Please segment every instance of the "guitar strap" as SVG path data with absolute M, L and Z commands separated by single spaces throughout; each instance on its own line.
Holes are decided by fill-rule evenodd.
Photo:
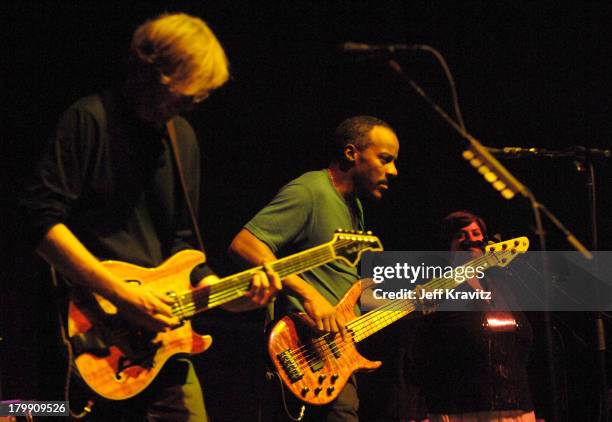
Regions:
M 176 132 L 173 120 L 171 119 L 166 124 L 167 131 L 170 138 L 172 151 L 184 198 L 191 218 L 192 228 L 197 240 L 199 249 L 205 254 L 204 247 L 196 215 L 193 206 L 189 197 L 181 162 L 178 144 L 176 136 Z

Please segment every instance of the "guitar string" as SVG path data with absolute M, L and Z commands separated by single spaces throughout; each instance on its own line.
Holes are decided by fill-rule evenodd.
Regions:
M 208 306 L 201 308 L 198 312 L 217 306 L 239 297 L 248 289 L 255 271 L 263 267 L 259 267 L 241 275 L 239 280 L 229 280 L 228 284 L 222 282 L 223 286 L 216 285 L 203 287 L 202 291 L 198 291 L 187 303 L 180 306 L 183 310 L 183 316 L 190 315 L 198 308 L 197 304 L 198 300 L 205 299 L 208 297 Z M 290 274 L 312 268 L 316 263 L 321 262 L 322 258 L 327 257 L 326 261 L 333 260 L 333 255 L 328 249 L 311 254 L 306 260 L 302 258 L 301 262 L 294 264 L 286 263 L 275 269 L 285 274 Z M 209 293 L 217 287 L 222 287 L 221 291 L 213 293 Z M 183 299 L 187 298 L 190 293 L 182 295 Z M 237 295 L 237 291 L 241 292 Z
M 295 355 L 294 361 L 302 365 L 306 363 L 310 366 L 318 360 L 327 360 L 330 354 L 322 350 L 323 354 L 316 351 L 308 353 L 308 348 L 320 348 L 327 343 L 324 335 L 311 341 L 310 344 L 301 346 L 296 349 L 290 349 L 291 353 Z M 385 317 L 381 316 L 383 312 L 388 313 L 392 311 L 401 312 L 404 305 L 410 311 L 414 310 L 414 306 L 406 305 L 404 300 L 398 300 L 398 302 L 394 301 L 386 305 L 382 306 L 376 311 L 380 313 L 374 319 L 374 315 L 365 314 L 362 321 L 360 316 L 355 322 L 361 323 L 354 326 L 360 329 L 372 319 L 375 321 L 384 319 Z M 347 324 L 347 328 L 353 331 L 353 336 L 349 338 L 348 342 L 342 338 L 338 333 L 331 340 L 338 343 L 338 350 L 341 352 L 345 351 L 350 345 L 358 342 L 367 337 L 367 335 L 355 342 L 356 335 L 365 334 L 367 330 L 357 333 L 351 324 Z M 364 317 L 369 316 L 369 318 Z
M 185 317 L 191 315 L 197 308 L 197 301 L 202 298 L 208 296 L 208 302 L 209 306 L 197 311 L 211 308 L 243 295 L 236 295 L 236 290 L 247 290 L 252 278 L 254 272 L 264 267 L 258 267 L 247 271 L 248 273 L 241 274 L 238 280 L 220 280 L 223 282 L 216 285 L 202 288 L 202 291 L 193 292 L 189 292 L 182 294 L 177 302 L 179 316 Z M 307 259 L 302 258 L 300 262 L 293 264 L 290 262 L 282 262 L 281 265 L 274 269 L 282 272 L 287 270 L 287 274 L 292 274 L 298 272 L 297 269 L 302 268 L 299 272 L 312 268 L 316 263 L 321 261 L 323 257 L 329 256 L 329 259 L 325 259 L 326 262 L 333 260 L 334 256 L 328 246 L 324 245 L 325 247 L 318 251 L 313 251 Z M 351 239 L 337 242 L 337 248 L 343 247 L 353 242 Z M 209 293 L 216 287 L 222 287 L 221 292 Z M 188 299 L 190 295 L 194 296 L 185 303 L 181 303 Z
M 281 277 L 290 274 L 303 271 L 322 261 L 326 262 L 334 259 L 334 256 L 329 249 L 326 249 L 312 254 L 309 258 L 305 260 L 301 257 L 300 262 L 292 263 L 286 263 L 283 265 L 273 269 L 278 272 Z M 210 294 L 211 301 L 217 301 L 226 298 L 230 292 L 230 296 L 235 293 L 224 288 L 226 286 L 220 286 L 223 290 Z M 254 271 L 248 275 L 247 285 L 245 289 L 249 286 L 254 273 Z
M 308 253 L 308 258 L 306 259 L 299 257 L 301 261 L 295 264 L 292 264 L 296 257 L 294 257 L 290 260 L 286 262 L 279 262 L 272 264 L 272 268 L 277 267 L 281 271 L 284 269 L 289 269 L 298 268 L 304 265 L 305 260 L 308 266 L 310 266 L 312 262 L 317 260 L 321 257 L 329 254 L 331 255 L 328 245 L 321 245 L 324 247 L 317 247 L 317 249 Z M 251 269 L 241 275 L 243 279 L 238 281 L 238 283 L 229 280 L 221 279 L 221 283 L 213 285 L 211 290 L 218 286 L 223 285 L 224 290 L 226 290 L 226 284 L 229 284 L 230 288 L 234 285 L 244 283 L 244 278 L 248 278 L 249 283 L 252 277 L 254 272 L 259 270 L 263 270 L 263 266 L 259 266 Z M 338 242 L 340 244 L 339 248 L 351 243 L 351 241 L 349 240 L 342 240 Z M 193 292 L 188 292 L 184 295 L 187 296 Z M 204 291 L 203 295 L 209 293 Z M 205 286 L 202 290 L 206 290 Z
M 463 265 L 465 267 L 474 267 L 482 264 L 487 269 L 491 268 L 490 267 L 499 265 L 499 263 L 508 263 L 516 254 L 521 252 L 514 249 L 504 249 L 506 250 L 492 251 L 489 253 L 473 260 Z M 385 306 L 368 313 L 346 325 L 352 328 L 361 329 L 363 325 L 369 323 L 367 316 L 371 314 L 375 315 L 376 311 L 385 308 Z M 451 281 L 453 284 L 456 283 L 455 279 L 442 277 L 431 281 L 425 284 L 424 287 L 431 288 L 431 287 L 438 288 L 447 281 Z M 392 308 L 395 301 L 391 301 L 389 308 Z M 405 300 L 399 299 L 397 300 L 401 302 Z
M 348 329 L 353 329 L 354 335 L 348 343 L 341 338 L 344 345 L 340 349 L 341 352 L 350 346 L 346 344 L 354 344 L 366 338 L 370 335 L 411 313 L 416 309 L 414 301 L 402 299 L 398 299 L 380 307 L 376 310 L 368 313 L 347 324 Z M 495 258 L 498 262 L 502 260 L 499 258 L 510 251 L 510 256 L 515 255 L 517 251 L 509 250 L 503 250 L 490 253 L 474 260 L 464 265 L 465 267 L 478 265 L 489 257 Z M 450 278 L 440 278 L 425 284 L 429 288 L 449 288 L 444 286 L 447 281 L 452 282 L 453 286 L 457 282 Z M 309 356 L 303 354 L 295 361 L 303 365 L 305 360 L 310 365 L 313 359 L 317 359 L 320 354 L 315 352 Z M 320 346 L 322 337 L 320 337 L 311 342 Z M 304 346 L 297 349 L 293 349 L 292 352 L 300 351 Z M 385 308 L 390 308 L 385 310 L 384 315 L 380 312 Z M 355 335 L 356 330 L 362 331 Z M 362 336 L 355 340 L 355 337 L 360 335 Z M 391 314 L 391 310 L 396 311 Z M 367 327 L 363 330 L 364 325 Z M 322 356 L 326 358 L 329 356 Z
M 220 305 L 240 296 L 236 296 L 236 290 L 247 290 L 255 271 L 263 270 L 263 266 L 248 269 L 242 273 L 223 279 L 218 284 L 204 287 L 199 291 L 189 291 L 180 295 L 173 305 L 173 314 L 181 318 L 188 317 L 197 314 L 197 300 L 204 296 L 209 295 L 209 306 L 200 310 L 201 311 Z M 279 273 L 286 275 L 304 271 L 317 266 L 321 261 L 326 262 L 332 261 L 335 257 L 332 248 L 338 250 L 357 241 L 369 241 L 358 234 L 354 239 L 343 239 L 336 241 L 333 245 L 323 244 L 301 254 L 308 257 L 300 256 L 299 262 L 293 263 L 297 257 L 286 257 L 272 264 L 272 268 Z M 113 344 L 119 343 L 127 336 L 133 335 L 133 330 L 121 328 L 111 331 L 111 339 Z M 215 287 L 222 287 L 222 291 L 215 293 L 209 293 L 215 290 Z M 187 304 L 182 303 L 188 296 L 192 296 Z
M 263 270 L 263 265 L 246 271 L 249 271 L 240 275 L 238 280 L 225 280 L 221 279 L 219 283 L 212 285 L 209 290 L 206 285 L 201 291 L 196 291 L 194 295 L 196 300 L 201 296 L 205 296 L 209 294 L 209 292 L 203 290 L 208 290 L 213 291 L 218 286 L 223 285 L 222 293 L 246 282 L 250 282 L 254 272 L 261 270 Z M 323 250 L 313 251 L 306 260 L 296 264 L 286 263 L 280 263 L 278 270 L 281 271 L 289 264 L 288 268 L 298 268 L 304 265 L 305 261 L 309 265 L 313 260 L 317 260 L 320 256 L 324 256 L 330 254 L 329 250 Z M 219 293 L 210 293 L 210 297 L 217 295 Z M 183 296 L 189 296 L 193 292 L 188 292 Z M 272 265 L 274 269 L 276 265 Z
M 423 286 L 427 288 L 450 288 L 461 284 L 466 281 L 461 282 L 457 282 L 454 278 L 446 277 L 442 277 L 430 281 Z M 376 312 L 366 314 L 352 323 L 346 324 L 357 330 L 361 329 L 365 325 L 369 325 L 368 315 L 371 314 L 371 318 L 375 318 Z M 463 265 L 463 267 L 471 267 L 478 266 L 482 264 L 486 264 L 484 269 L 488 269 L 491 265 L 488 258 L 494 254 L 490 254 L 478 258 L 468 263 Z M 406 299 L 397 299 L 398 303 L 404 302 Z M 495 260 L 499 261 L 499 256 L 494 256 Z M 388 307 L 392 309 L 393 305 Z
M 398 299 L 380 307 L 375 311 L 368 313 L 347 324 L 347 328 L 352 329 L 354 333 L 364 335 L 356 341 L 354 341 L 355 336 L 354 334 L 352 343 L 356 343 L 366 338 L 373 333 L 395 321 L 403 317 L 414 310 L 414 306 L 411 301 L 403 299 Z M 440 278 L 431 281 L 425 285 L 429 288 L 439 288 L 449 281 L 455 284 L 455 280 L 448 278 Z M 392 314 L 388 311 L 404 312 L 408 310 L 405 314 L 392 319 L 388 317 L 381 317 L 383 309 L 385 314 L 390 315 Z M 478 265 L 480 261 L 494 254 L 490 254 L 472 261 L 464 266 L 469 266 Z M 310 359 L 317 356 L 315 354 L 302 354 L 301 364 L 305 360 L 310 363 Z M 320 337 L 313 341 L 317 345 L 321 344 L 321 339 L 325 337 Z M 293 349 L 292 352 L 301 352 L 305 347 L 303 346 L 297 349 Z M 391 321 L 385 324 L 375 323 L 380 320 L 382 321 L 389 320 Z M 404 310 L 405 302 L 411 302 Z M 370 322 L 374 319 L 374 323 Z M 355 333 L 360 330 L 362 332 Z M 366 326 L 365 330 L 362 328 Z
M 177 302 L 181 316 L 184 317 L 194 313 L 198 306 L 198 301 L 204 298 L 208 297 L 208 306 L 201 308 L 198 312 L 208 309 L 243 295 L 236 295 L 237 290 L 243 291 L 247 290 L 253 276 L 254 272 L 263 267 L 258 267 L 240 275 L 237 280 L 227 280 L 221 279 L 221 282 L 215 285 L 202 287 L 194 295 L 192 291 L 181 295 Z M 306 259 L 302 258 L 300 262 L 295 264 L 288 262 L 282 263 L 274 269 L 281 272 L 286 271 L 290 273 L 294 272 L 301 268 L 309 268 L 315 263 L 321 261 L 321 258 L 328 256 L 332 258 L 333 256 L 329 250 L 321 250 L 310 254 Z M 209 292 L 216 290 L 217 286 L 223 288 L 219 292 L 211 293 Z
M 276 262 L 277 270 L 281 272 L 288 271 L 284 274 L 292 274 L 298 272 L 297 269 L 304 268 L 300 271 L 305 271 L 309 268 L 316 267 L 316 263 L 320 262 L 322 258 L 328 255 L 330 257 L 325 262 L 333 261 L 334 255 L 329 248 L 333 245 L 325 244 L 314 248 L 306 253 L 308 257 L 306 258 L 300 257 L 300 261 L 296 263 L 292 263 L 296 257 L 290 257 L 284 262 Z M 239 275 L 237 280 L 231 280 L 221 279 L 223 283 L 223 288 L 220 292 L 209 295 L 209 306 L 203 310 L 225 303 L 230 300 L 235 296 L 235 291 L 229 291 L 229 285 L 235 288 L 243 284 L 246 291 L 251 282 L 253 272 L 264 268 L 261 266 L 249 270 Z M 206 296 L 206 292 L 199 292 L 201 295 L 193 295 L 193 292 L 189 291 L 180 295 L 173 306 L 177 310 L 173 310 L 173 314 L 182 318 L 188 317 L 196 314 L 197 305 L 196 300 L 202 296 Z M 133 330 L 121 328 L 113 331 L 111 335 L 114 343 L 126 336 L 133 334 Z M 343 239 L 335 242 L 333 246 L 337 250 L 353 243 L 355 239 Z M 191 295 L 196 297 L 186 304 L 182 304 L 180 300 L 184 300 Z M 214 289 L 216 285 L 201 288 L 210 290 Z M 357 240 L 365 241 L 362 238 Z M 235 275 L 228 278 L 236 277 Z
M 347 328 L 354 331 L 353 337 L 349 343 L 356 343 L 366 338 L 373 333 L 412 312 L 416 307 L 412 300 L 398 299 L 380 307 L 376 310 L 368 313 L 347 324 Z M 296 360 L 302 364 L 306 361 L 310 365 L 313 360 L 320 354 L 315 351 L 309 355 L 301 353 L 310 345 L 305 345 L 290 351 L 293 353 L 300 353 L 300 358 Z M 447 282 L 457 283 L 454 279 L 448 278 L 438 278 L 426 284 L 426 288 L 439 288 Z M 476 259 L 463 266 L 476 266 L 489 257 L 493 256 L 499 260 L 498 255 L 504 253 L 504 251 L 499 251 Z M 392 318 L 381 316 L 383 311 L 390 316 L 390 311 L 401 312 L 407 312 L 403 315 Z M 327 343 L 324 335 L 311 342 L 315 347 L 320 346 L 323 342 Z M 340 351 L 346 350 L 346 342 L 340 337 L 344 346 L 341 347 Z M 355 334 L 364 336 L 355 341 Z M 335 342 L 335 337 L 339 335 L 337 333 L 333 339 Z M 365 325 L 366 329 L 362 329 Z M 362 331 L 357 333 L 360 329 Z
M 227 291 L 226 283 L 223 283 L 224 290 L 218 293 L 214 293 L 209 296 L 209 306 L 205 308 L 200 309 L 195 313 L 205 310 L 234 299 L 242 295 L 236 295 L 236 291 Z M 316 262 L 320 262 L 322 257 L 329 255 L 329 258 L 324 261 L 328 262 L 334 259 L 334 255 L 330 254 L 330 250 L 327 246 L 320 251 L 311 255 L 310 260 L 307 261 L 308 267 L 303 268 L 301 271 L 314 267 Z M 184 317 L 194 314 L 193 310 L 197 309 L 197 304 L 191 300 L 186 304 L 179 304 L 176 313 Z M 294 273 L 298 272 L 296 268 L 304 267 L 304 263 L 299 263 L 295 265 L 287 265 L 288 263 L 281 263 L 280 270 L 290 271 L 288 273 Z M 242 274 L 242 279 L 238 282 L 242 284 L 241 289 L 246 290 L 250 284 L 250 277 L 251 279 L 254 271 L 250 269 L 250 273 Z M 353 242 L 354 241 L 350 240 L 336 242 L 342 247 Z M 180 296 L 184 300 L 189 294 L 184 294 Z M 204 292 L 202 296 L 206 296 L 208 292 Z M 233 282 L 234 287 L 239 284 Z
M 353 335 L 346 341 L 338 334 L 332 339 L 339 343 L 338 350 L 342 352 L 352 345 L 366 338 L 371 334 L 378 331 L 393 322 L 403 317 L 416 309 L 416 307 L 412 301 L 406 300 L 397 300 L 400 302 L 394 302 L 390 304 L 384 309 L 379 308 L 377 315 L 368 315 L 368 317 L 354 322 L 358 322 L 354 328 L 351 324 L 347 324 L 347 328 L 353 331 Z M 307 362 L 309 366 L 318 360 L 320 355 L 321 360 L 329 358 L 331 354 L 324 351 L 320 353 L 315 352 L 307 353 L 302 352 L 310 346 L 303 346 L 298 349 L 294 349 L 291 351 L 299 357 L 293 359 L 298 363 L 303 364 Z M 314 345 L 309 347 L 319 347 L 327 342 L 324 337 L 320 337 L 311 342 Z M 445 285 L 443 284 L 432 283 L 430 287 L 438 288 Z M 297 354 L 298 350 L 302 354 Z M 443 280 L 447 282 L 452 280 Z M 400 316 L 400 313 L 406 313 Z

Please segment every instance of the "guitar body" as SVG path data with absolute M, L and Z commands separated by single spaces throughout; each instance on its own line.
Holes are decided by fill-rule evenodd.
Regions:
M 268 352 L 276 371 L 282 379 L 285 386 L 297 397 L 307 403 L 314 405 L 324 405 L 334 400 L 343 389 L 351 375 L 357 371 L 371 371 L 381 366 L 381 362 L 367 360 L 357 350 L 354 342 L 351 338 L 345 342 L 338 333 L 335 337 L 330 334 L 323 335 L 312 327 L 309 317 L 304 313 L 297 313 L 284 317 L 276 323 L 271 332 L 268 345 Z M 362 281 L 353 285 L 337 305 L 337 311 L 348 323 L 356 318 L 354 311 L 355 305 L 361 294 Z
M 202 336 L 192 331 L 190 320 L 184 320 L 180 327 L 163 332 L 153 333 L 143 330 L 137 331 L 118 316 L 116 308 L 108 301 L 98 296 L 75 289 L 68 308 L 68 334 L 73 347 L 76 365 L 85 382 L 98 394 L 108 399 L 121 400 L 132 397 L 144 390 L 154 379 L 169 358 L 177 354 L 198 354 L 209 348 L 213 339 L 207 335 Z M 170 292 L 180 293 L 191 290 L 190 273 L 195 266 L 204 262 L 204 256 L 200 251 L 186 250 L 176 254 L 156 268 L 146 268 L 118 261 L 108 261 L 102 262 L 111 272 L 129 282 L 137 283 L 163 294 Z

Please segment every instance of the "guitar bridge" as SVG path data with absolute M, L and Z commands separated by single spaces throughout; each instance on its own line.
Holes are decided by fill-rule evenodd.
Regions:
M 285 372 L 291 381 L 294 382 L 298 381 L 303 378 L 304 374 L 300 369 L 291 350 L 287 349 L 277 355 L 277 358 L 281 364 Z

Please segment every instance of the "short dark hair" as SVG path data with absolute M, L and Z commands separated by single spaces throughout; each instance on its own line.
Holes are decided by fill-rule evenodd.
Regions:
M 358 149 L 363 150 L 368 146 L 369 134 L 374 127 L 381 126 L 386 128 L 394 132 L 390 125 L 381 119 L 371 116 L 363 115 L 348 118 L 341 122 L 339 126 L 335 129 L 333 147 L 330 156 L 331 161 L 338 162 L 342 160 L 344 148 L 349 144 L 354 144 Z
M 462 228 L 467 226 L 475 221 L 480 228 L 484 237 L 487 238 L 487 228 L 483 219 L 477 215 L 469 211 L 463 210 L 459 210 L 447 215 L 442 221 L 440 237 L 440 242 L 441 246 L 447 247 L 455 234 Z

